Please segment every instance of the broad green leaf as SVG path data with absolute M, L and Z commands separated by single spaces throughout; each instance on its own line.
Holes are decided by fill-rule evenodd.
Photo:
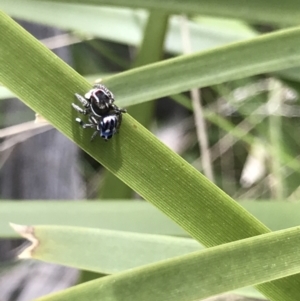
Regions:
M 15 222 L 18 224 L 41 224 L 75 226 L 108 229 L 113 230 L 176 236 L 187 236 L 186 232 L 149 203 L 126 200 L 111 200 L 98 202 L 90 201 L 75 202 L 67 201 L 0 201 L 0 237 L 17 237 L 16 232 L 9 227 L 9 222 Z M 247 210 L 274 231 L 296 226 L 300 225 L 300 203 L 280 202 L 270 200 L 266 201 L 242 201 L 240 204 Z
M 151 11 L 148 18 L 144 33 L 143 39 L 132 67 L 138 67 L 159 61 L 163 58 L 165 37 L 167 32 L 169 17 L 168 15 L 159 11 Z M 103 180 L 103 185 L 99 190 L 98 197 L 106 199 L 107 198 L 130 198 L 134 192 L 125 184 L 108 171 L 106 171 Z M 152 121 L 153 113 L 155 106 L 154 102 L 147 102 L 132 107 L 128 109 L 128 113 L 146 128 L 149 128 Z
M 184 13 L 189 14 L 206 14 L 212 16 L 217 16 L 237 18 L 263 23 L 272 23 L 297 24 L 300 16 L 300 3 L 296 0 L 287 0 L 283 2 L 278 0 L 274 0 L 271 2 L 255 0 L 251 1 L 228 0 L 224 1 L 220 0 L 213 0 L 209 1 L 203 0 L 188 0 L 184 1 L 178 0 L 167 0 L 163 1 L 157 0 L 153 0 L 149 1 L 145 0 L 52 0 L 53 2 L 89 4 L 96 5 L 104 5 L 126 6 L 134 8 L 157 9 L 171 13 L 175 13 L 180 14 Z
M 194 240 L 156 235 L 150 235 L 104 230 L 100 230 L 85 228 L 42 226 L 34 227 L 39 244 L 32 254 L 32 258 L 40 260 L 69 266 L 90 271 L 95 271 L 99 273 L 114 273 L 181 255 L 201 250 L 203 247 Z M 233 291 L 233 293 L 251 297 L 265 298 L 251 287 Z M 8 265 L 1 265 L 0 268 L 5 269 Z M 87 246 L 82 253 L 82 245 Z M 17 261 L 15 264 L 21 263 Z
M 144 265 L 200 250 L 204 248 L 195 240 L 188 238 L 182 238 L 167 236 L 135 233 L 131 232 L 116 231 L 100 229 L 60 226 L 33 226 L 34 238 L 38 240 L 38 246 L 31 252 L 24 251 L 20 256 L 21 258 L 26 257 L 73 267 L 84 270 L 92 271 L 105 274 L 112 274 Z M 23 228 L 26 230 L 26 226 L 12 225 L 18 231 Z
M 68 266 L 89 271 L 94 271 L 103 274 L 110 274 L 171 258 L 177 256 L 186 254 L 204 249 L 199 243 L 192 239 L 173 237 L 158 235 L 141 234 L 126 232 L 87 228 L 69 227 L 47 226 L 34 226 L 35 239 L 38 239 L 39 243 L 35 250 L 28 255 L 34 259 Z M 237 290 L 232 293 L 234 293 L 252 297 L 263 298 L 263 296 L 251 288 Z M 83 253 L 82 246 L 86 246 Z
M 0 12 L 0 81 L 35 111 L 46 118 L 53 125 L 148 201 L 152 203 L 186 230 L 192 236 L 206 246 L 212 246 L 269 232 L 268 228 L 261 223 L 181 158 L 170 150 L 131 117 L 125 113 L 119 135 L 107 143 L 100 139 L 90 144 L 90 132 L 81 130 L 74 120 L 76 115 L 71 106 L 75 92 L 84 93 L 90 88 L 89 83 L 37 41 L 4 13 Z M 269 35 L 255 40 L 250 43 L 242 43 L 222 48 L 214 51 L 182 57 L 135 69 L 110 78 L 104 82 L 114 93 L 117 100 L 128 97 L 135 98 L 138 94 L 143 100 L 146 96 L 150 99 L 169 94 L 173 94 L 208 82 L 208 79 L 220 81 L 228 80 L 232 77 L 241 77 L 282 68 L 282 66 L 296 64 L 299 55 L 297 40 L 300 30 L 295 29 Z M 260 291 L 276 300 L 292 300 L 299 295 L 300 276 L 294 276 L 260 286 Z M 267 54 L 260 51 L 268 47 L 273 47 Z M 274 45 L 279 43 L 286 46 L 274 49 Z M 237 64 L 230 62 L 230 58 L 235 58 Z M 288 60 L 281 55 L 290 55 Z M 240 61 L 245 55 L 246 60 Z M 256 49 L 258 54 L 252 54 Z M 218 62 L 211 61 L 212 57 Z
M 136 46 L 140 45 L 143 37 L 143 32 L 147 19 L 148 14 L 144 11 L 120 8 L 100 7 L 59 3 L 34 1 L 30 0 L 15 0 L 12 2 L 4 0 L 0 0 L 0 6 L 5 12 L 14 17 L 62 28 L 62 29 L 71 30 L 102 38 L 103 39 Z M 240 24 L 236 22 L 234 28 L 232 23 L 228 27 L 224 22 L 218 26 L 210 24 L 212 20 L 202 19 L 197 24 L 193 22 L 188 22 L 189 29 L 191 34 L 192 48 L 195 51 L 220 46 L 224 44 L 249 38 L 255 37 L 257 33 L 246 26 L 235 28 Z M 165 50 L 174 53 L 182 53 L 182 41 L 180 29 L 180 19 L 175 16 L 170 19 L 168 32 L 165 45 Z
M 230 291 L 238 288 L 261 283 L 300 272 L 300 254 L 299 250 L 300 238 L 300 227 L 280 231 L 258 236 L 226 244 L 166 260 L 88 282 L 55 294 L 37 299 L 43 301 L 90 300 L 120 300 L 124 301 L 149 300 L 166 301 L 201 300 L 207 297 Z M 44 248 L 47 249 L 47 240 L 51 238 L 46 232 L 46 227 L 27 228 L 18 230 L 33 240 L 41 238 L 41 245 L 32 250 L 33 254 L 40 247 L 43 253 L 43 239 L 45 244 Z M 69 240 L 65 241 L 58 233 L 58 245 L 68 244 Z M 271 298 L 271 300 L 296 300 L 292 298 L 286 299 L 283 294 L 280 298 Z M 98 260 L 107 260 L 106 256 L 100 254 Z M 78 245 L 81 249 L 83 245 Z M 27 255 L 25 250 L 23 255 Z M 35 236 L 31 237 L 33 232 Z

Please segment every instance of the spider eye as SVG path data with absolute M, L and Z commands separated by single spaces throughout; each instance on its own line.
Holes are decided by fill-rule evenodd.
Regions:
M 99 103 L 109 103 L 110 101 L 110 99 L 102 90 L 98 90 L 95 94 L 97 98 L 99 101 Z

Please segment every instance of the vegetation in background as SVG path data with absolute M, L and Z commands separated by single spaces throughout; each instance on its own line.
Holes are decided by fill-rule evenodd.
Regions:
M 111 7 L 102 6 L 108 1 L 88 0 L 79 5 L 74 1 L 15 1 L 11 3 L 0 0 L 0 74 L 0 99 L 16 96 L 84 150 L 81 170 L 86 180 L 88 201 L 80 203 L 37 204 L 0 201 L 1 237 L 15 237 L 7 222 L 37 226 L 27 227 L 14 225 L 15 231 L 32 241 L 32 248 L 23 252 L 21 257 L 53 262 L 94 272 L 84 273 L 80 284 L 62 292 L 40 298 L 46 301 L 87 300 L 201 300 L 207 297 L 253 285 L 262 295 L 250 288 L 233 292 L 246 296 L 282 301 L 296 300 L 300 294 L 299 287 L 300 258 L 298 252 L 298 226 L 299 215 L 292 202 L 298 201 L 300 177 L 298 126 L 299 102 L 300 29 L 292 17 L 299 13 L 299 4 L 291 0 L 282 5 L 276 0 L 272 5 L 258 2 L 242 3 L 234 0 L 209 2 L 190 0 L 182 5 L 183 1 L 123 1 L 124 8 L 119 8 L 120 1 L 110 1 Z M 98 77 L 113 92 L 118 106 L 128 108 L 129 114 L 125 114 L 120 133 L 107 143 L 99 139 L 90 144 L 90 131 L 80 129 L 74 120 L 77 116 L 71 107 L 75 92 L 84 94 Z M 62 37 L 40 43 L 14 22 L 9 16 L 59 27 L 68 31 Z M 189 91 L 201 88 L 201 108 L 205 121 L 209 147 L 200 150 L 194 120 L 195 111 Z M 71 47 L 75 70 L 56 57 L 50 50 L 64 45 Z M 201 152 L 208 152 L 215 184 L 208 180 L 202 172 Z M 25 125 L 0 130 L 0 137 L 7 141 L 12 134 L 22 135 Z M 183 54 L 186 41 L 190 42 L 191 54 Z M 178 13 L 190 15 L 186 25 Z M 149 207 L 144 201 L 138 202 L 128 198 L 146 200 L 157 208 Z M 244 206 L 242 200 L 254 199 Z M 128 200 L 120 203 L 115 198 Z M 54 226 L 38 226 L 45 223 Z

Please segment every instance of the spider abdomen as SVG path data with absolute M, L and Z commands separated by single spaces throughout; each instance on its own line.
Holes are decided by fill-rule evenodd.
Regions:
M 98 129 L 100 136 L 106 140 L 111 139 L 113 135 L 117 132 L 119 125 L 120 122 L 119 117 L 119 116 L 114 114 L 113 115 L 109 115 L 105 117 L 102 118 L 98 125 Z

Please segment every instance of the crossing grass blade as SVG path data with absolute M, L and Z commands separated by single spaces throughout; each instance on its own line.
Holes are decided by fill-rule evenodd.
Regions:
M 0 200 L 0 238 L 10 238 L 17 237 L 17 233 L 9 226 L 9 222 L 15 221 L 18 224 L 40 224 L 84 227 L 133 232 L 161 235 L 184 236 L 188 235 L 185 231 L 153 206 L 146 202 L 139 202 L 127 200 L 113 200 L 97 202 L 89 202 L 83 201 L 79 202 L 61 201 L 8 201 Z M 243 207 L 274 231 L 296 226 L 300 224 L 300 203 L 266 201 L 253 201 L 244 201 L 240 203 Z
M 159 9 L 167 12 L 180 14 L 184 13 L 189 14 L 196 14 L 237 18 L 264 23 L 298 24 L 298 22 L 300 15 L 300 3 L 296 0 L 287 0 L 283 2 L 278 0 L 273 0 L 272 3 L 264 1 L 254 0 L 250 2 L 245 0 L 228 0 L 224 1 L 220 0 L 213 0 L 209 1 L 203 0 L 188 0 L 184 1 L 178 0 L 164 0 L 166 1 L 154 0 L 149 1 L 145 0 L 52 0 L 53 2 L 74 3 L 97 5 L 111 5 L 124 7 L 125 6 L 136 8 L 153 9 Z
M 15 0 L 11 2 L 4 0 L 0 0 L 0 7 L 8 14 L 13 17 L 29 21 L 32 21 L 57 27 L 77 33 L 83 33 L 79 36 L 86 37 L 92 36 L 107 40 L 130 45 L 139 46 L 142 40 L 142 33 L 146 23 L 148 14 L 146 11 L 136 10 L 125 8 L 82 5 L 36 1 L 30 0 Z M 202 18 L 200 23 L 192 22 L 188 22 L 189 29 L 191 34 L 192 46 L 192 50 L 202 50 L 219 46 L 228 43 L 255 37 L 257 33 L 249 27 L 242 23 L 244 27 L 238 26 L 240 23 L 236 21 L 237 25 L 233 28 L 222 24 L 214 27 L 204 19 Z M 164 46 L 167 52 L 176 53 L 182 53 L 180 27 L 180 20 L 177 15 L 170 18 L 166 42 Z M 126 34 L 124 34 L 124 28 L 126 28 Z
M 33 259 L 69 266 L 80 269 L 105 274 L 111 274 L 116 273 L 163 260 L 186 254 L 203 249 L 204 247 L 194 240 L 189 238 L 182 238 L 159 235 L 144 234 L 129 232 L 77 227 L 59 226 L 33 226 L 31 231 L 34 233 L 34 238 L 38 240 L 38 245 L 29 255 L 26 250 L 20 255 L 29 256 Z M 12 225 L 17 231 L 21 227 L 28 230 L 26 226 Z
M 162 301 L 169 300 L 175 301 L 192 300 L 199 300 L 238 288 L 261 283 L 300 272 L 300 254 L 299 250 L 300 238 L 300 227 L 295 227 L 234 242 L 181 256 L 133 269 L 86 283 L 64 291 L 38 299 L 40 301 L 62 301 L 71 300 L 75 301 L 84 300 L 95 301 L 100 299 L 104 301 L 109 300 L 119 301 L 152 300 Z M 75 234 L 86 230 L 50 228 L 46 226 L 27 227 L 21 226 L 15 226 L 18 232 L 35 242 L 36 248 L 25 250 L 20 256 L 28 256 L 27 251 L 31 252 L 36 259 L 48 254 L 52 259 L 57 248 L 56 256 L 64 257 L 64 262 L 69 262 L 67 254 L 60 254 L 64 252 L 72 253 L 72 257 L 79 262 L 86 261 L 85 257 L 89 257 L 93 244 L 88 245 L 83 232 L 79 237 Z M 98 257 L 92 256 L 91 261 L 97 262 L 112 261 L 114 253 L 100 252 Z M 115 248 L 121 248 L 122 240 L 120 244 L 116 243 Z M 282 299 L 276 298 L 271 300 L 286 300 L 283 294 Z M 106 242 L 110 236 L 113 241 L 113 235 L 109 235 L 105 238 Z M 97 237 L 95 231 L 92 235 L 95 241 Z M 131 250 L 125 247 L 125 252 Z M 73 254 L 73 247 L 77 250 Z M 69 231 L 68 236 L 65 231 Z

